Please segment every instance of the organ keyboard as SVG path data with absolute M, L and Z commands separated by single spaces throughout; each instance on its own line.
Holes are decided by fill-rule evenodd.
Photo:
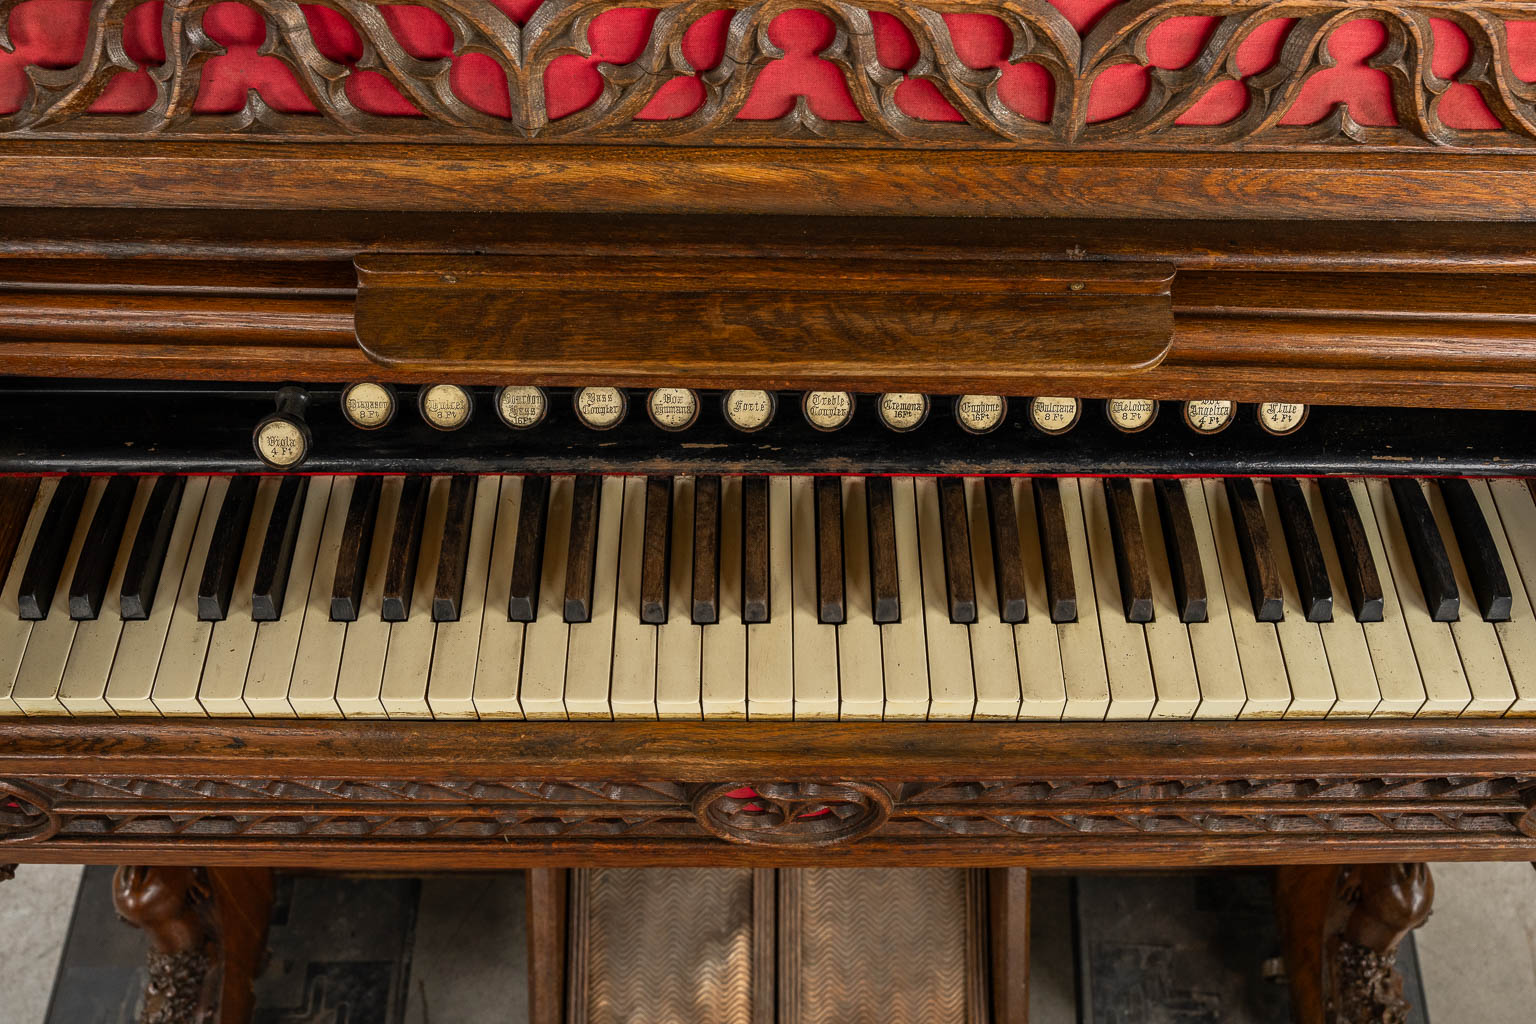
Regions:
M 472 474 L 263 476 L 78 475 L 0 480 L 7 568 L 0 597 L 0 714 L 405 718 L 528 718 L 1065 720 L 1507 716 L 1536 712 L 1536 504 L 1524 479 L 981 476 Z

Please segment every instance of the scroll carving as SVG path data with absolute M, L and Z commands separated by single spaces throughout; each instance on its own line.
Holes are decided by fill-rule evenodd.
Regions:
M 592 55 L 588 32 L 597 16 L 628 5 L 618 0 L 547 0 L 522 24 L 486 0 L 422 0 L 452 31 L 452 58 L 414 57 L 390 29 L 377 4 L 366 0 L 243 0 L 267 25 L 262 52 L 285 64 L 315 113 L 280 112 L 251 89 L 243 109 L 231 114 L 199 114 L 193 109 L 208 61 L 224 52 L 203 25 L 214 0 L 167 0 L 160 26 L 165 63 L 148 67 L 156 98 L 133 116 L 87 114 L 116 76 L 138 69 L 123 45 L 126 15 L 144 0 L 94 0 L 83 56 L 71 68 L 28 68 L 30 86 L 20 110 L 0 118 L 0 136 L 391 139 L 466 142 L 558 141 L 732 145 L 793 144 L 981 148 L 1206 148 L 1449 147 L 1487 151 L 1526 149 L 1536 142 L 1536 83 L 1519 78 L 1506 23 L 1530 16 L 1522 4 L 1429 0 L 1384 6 L 1368 0 L 1123 0 L 1082 33 L 1048 0 L 939 0 L 921 4 L 888 0 L 771 0 L 735 6 L 709 0 L 656 0 L 657 14 L 637 56 L 625 63 L 598 63 L 601 91 L 587 106 L 552 118 L 545 93 L 546 72 L 560 57 Z M 858 119 L 832 120 L 818 116 L 803 97 L 783 116 L 763 121 L 740 116 L 765 69 L 786 56 L 769 31 L 774 19 L 795 8 L 818 11 L 833 24 L 832 40 L 815 54 L 840 74 Z M 1339 29 L 1361 18 L 1378 22 L 1386 39 L 1367 63 L 1387 77 L 1395 125 L 1363 125 L 1342 102 L 1314 124 L 1285 123 L 1309 82 L 1338 63 L 1329 47 Z M 987 15 L 1001 21 L 1012 43 L 1000 66 L 973 66 L 963 58 L 947 15 Z M 506 77 L 505 116 L 482 111 L 454 90 L 454 64 L 467 54 L 490 58 Z M 1128 113 L 1090 121 L 1090 98 L 1100 78 L 1124 64 L 1146 69 L 1146 94 Z M 1149 39 L 1171 20 L 1207 17 L 1213 23 L 1191 60 L 1177 67 L 1157 66 L 1148 55 Z M 327 7 L 344 18 L 363 45 L 360 58 L 346 64 L 321 51 L 304 8 Z M 1007 66 L 1033 64 L 1049 84 L 1043 122 L 1012 106 L 1000 85 Z M 684 54 L 684 33 L 719 9 L 730 12 L 723 53 L 713 67 L 695 68 Z M 380 75 L 420 116 L 381 115 L 361 108 L 348 90 L 353 75 Z M 694 80 L 701 98 L 691 112 L 662 121 L 636 118 L 666 85 L 679 78 Z M 1475 131 L 1447 123 L 1441 104 L 1455 85 L 1474 89 L 1491 123 Z M 875 15 L 898 21 L 917 56 L 905 69 L 886 65 L 876 45 Z M 897 94 L 914 80 L 931 86 L 958 119 L 938 121 L 912 115 Z M 1450 78 L 1436 72 L 1437 20 L 1463 35 L 1470 56 Z M 1235 85 L 1243 100 L 1221 124 L 1201 124 L 1187 115 L 1220 88 Z M 1256 70 L 1243 64 L 1244 45 L 1279 26 L 1284 39 L 1270 63 Z M 0 0 L 0 48 L 12 49 L 4 25 L 20 0 Z
M 888 819 L 892 808 L 890 794 L 880 786 L 865 784 L 774 783 L 740 787 L 728 784 L 704 788 L 694 799 L 694 808 L 701 825 L 722 839 L 752 845 L 825 846 L 853 840 L 876 830 Z

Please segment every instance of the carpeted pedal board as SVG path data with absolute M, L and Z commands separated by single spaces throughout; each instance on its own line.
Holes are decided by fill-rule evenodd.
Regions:
M 573 872 L 570 906 L 569 1024 L 624 1024 L 635 1021 L 709 1021 L 724 1024 L 982 1024 L 988 1020 L 986 872 L 960 869 L 810 869 L 782 870 L 591 869 Z

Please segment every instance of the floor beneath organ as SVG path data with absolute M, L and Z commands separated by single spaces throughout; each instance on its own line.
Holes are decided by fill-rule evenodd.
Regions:
M 526 1020 L 525 895 L 522 872 L 498 874 L 340 880 L 327 877 L 290 877 L 279 883 L 254 1020 L 302 1024 L 330 1020 L 340 1002 L 352 1007 L 347 1020 L 399 1024 L 514 1022 Z M 1266 1022 L 1287 1020 L 1285 987 L 1273 978 L 1276 937 L 1266 873 L 1242 871 L 1203 874 L 1036 876 L 1033 881 L 1029 966 L 1029 1019 L 1038 1024 L 1121 1020 Z M 110 869 L 26 865 L 0 891 L 0 956 L 12 967 L 2 1019 L 8 1024 L 104 1024 L 130 1018 L 142 982 L 143 938 L 113 917 Z M 1436 864 L 1435 912 L 1398 959 L 1418 1021 L 1520 1022 L 1536 993 L 1536 876 L 1526 864 Z

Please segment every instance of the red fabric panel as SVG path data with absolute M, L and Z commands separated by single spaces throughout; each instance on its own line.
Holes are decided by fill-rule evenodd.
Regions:
M 818 55 L 833 39 L 832 21 L 815 10 L 791 10 L 774 19 L 767 35 L 786 55 L 765 67 L 739 116 L 745 119 L 775 119 L 789 112 L 801 96 L 823 120 L 859 120 L 859 113 L 837 66 Z M 203 22 L 209 35 L 228 50 L 204 65 L 195 110 L 209 115 L 239 111 L 252 89 L 274 110 L 298 114 L 315 110 L 291 69 L 277 58 L 258 56 L 266 28 L 256 12 L 234 1 L 210 7 Z M 1386 45 L 1385 29 L 1368 18 L 1341 26 L 1326 42 L 1336 66 L 1313 74 L 1282 122 L 1293 125 L 1315 124 L 1345 102 L 1354 120 L 1367 126 L 1396 124 L 1387 75 L 1366 65 Z M 26 65 L 63 68 L 79 62 L 87 35 L 88 0 L 26 0 L 15 8 L 8 23 L 15 53 L 0 53 L 0 114 L 18 110 L 27 92 Z M 589 29 L 590 56 L 563 55 L 548 66 L 544 84 L 549 117 L 556 120 L 590 106 L 602 92 L 599 63 L 628 63 L 639 55 L 658 13 L 648 8 L 620 8 L 594 18 Z M 945 14 L 959 57 L 972 67 L 1000 69 L 999 96 L 1008 107 L 1030 120 L 1046 121 L 1052 112 L 1054 83 L 1044 68 L 1028 62 L 1008 64 L 1013 38 L 1002 20 L 986 14 Z M 128 54 L 142 69 L 116 75 L 91 109 L 120 115 L 146 110 L 155 99 L 154 83 L 142 68 L 163 63 L 159 0 L 149 0 L 130 11 L 124 36 Z M 721 61 L 732 10 L 719 10 L 700 18 L 685 33 L 681 48 L 696 72 L 667 81 L 638 116 L 644 120 L 685 117 L 699 108 L 705 93 L 697 76 Z M 1453 80 L 1467 69 L 1471 48 L 1465 33 L 1451 21 L 1435 19 L 1433 70 L 1453 82 L 1439 101 L 1438 114 L 1449 128 L 1498 129 L 1498 122 L 1473 86 Z M 470 106 L 496 118 L 511 116 L 507 76 L 495 59 L 469 53 L 454 60 L 450 81 L 455 93 Z M 381 15 L 405 52 L 424 60 L 451 58 L 452 36 L 446 21 L 423 6 L 385 5 Z M 1133 63 L 1103 69 L 1089 86 L 1088 117 L 1092 123 L 1110 120 L 1134 110 L 1148 95 L 1149 70 Z M 1150 66 L 1177 70 L 1195 60 L 1217 23 L 1214 17 L 1180 17 L 1161 23 L 1147 39 Z M 337 63 L 354 66 L 363 49 L 357 32 L 342 15 L 325 7 L 303 7 L 318 50 Z M 384 116 L 411 116 L 417 109 L 382 74 L 356 71 L 347 79 L 347 96 L 361 111 Z M 1183 124 L 1218 126 L 1243 114 L 1249 98 L 1240 81 L 1215 83 L 1178 121 Z M 1294 22 L 1279 19 L 1260 26 L 1239 46 L 1234 63 L 1244 78 L 1272 67 Z M 877 11 L 871 15 L 877 58 L 895 71 L 910 70 L 918 58 L 918 46 L 901 20 Z M 896 104 L 910 117 L 929 121 L 960 121 L 963 115 L 928 81 L 908 78 L 897 87 Z M 1536 81 L 1536 20 L 1507 25 L 1515 75 Z M 1085 33 L 1118 0 L 1052 0 L 1074 27 Z M 525 23 L 541 0 L 492 0 L 518 23 Z

